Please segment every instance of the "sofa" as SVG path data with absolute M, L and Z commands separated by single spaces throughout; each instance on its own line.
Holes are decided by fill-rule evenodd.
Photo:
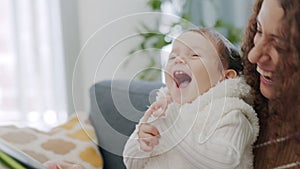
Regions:
M 157 90 L 165 85 L 160 82 L 152 82 L 136 80 L 105 80 L 107 81 L 102 81 L 95 84 L 90 88 L 90 120 L 95 129 L 99 150 L 103 158 L 104 165 L 104 169 L 125 169 L 122 156 L 123 148 L 128 138 L 135 128 L 136 125 L 149 105 L 155 99 Z

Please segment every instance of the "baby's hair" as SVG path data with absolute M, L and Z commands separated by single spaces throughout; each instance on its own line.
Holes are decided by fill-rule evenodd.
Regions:
M 227 69 L 233 69 L 239 74 L 241 74 L 243 70 L 243 66 L 241 57 L 239 52 L 237 48 L 228 40 L 220 33 L 212 29 L 208 28 L 199 28 L 195 29 L 189 29 L 188 31 L 199 33 L 203 36 L 210 40 L 216 48 L 221 61 L 224 68 Z

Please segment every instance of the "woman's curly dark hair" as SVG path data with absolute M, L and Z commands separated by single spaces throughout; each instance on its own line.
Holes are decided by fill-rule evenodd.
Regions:
M 284 19 L 282 19 L 281 28 L 281 33 L 284 39 L 282 43 L 278 45 L 277 49 L 281 56 L 277 65 L 277 72 L 275 78 L 275 89 L 278 93 L 280 97 L 271 101 L 270 103 L 270 107 L 276 114 L 279 118 L 288 122 L 292 125 L 290 130 L 298 129 L 300 122 L 299 116 L 300 112 L 300 60 L 300 1 L 290 0 L 279 0 L 280 4 L 284 11 Z
M 244 66 L 244 75 L 248 84 L 253 88 L 252 92 L 255 97 L 255 102 L 254 107 L 258 115 L 260 122 L 260 135 L 258 141 L 276 138 L 280 136 L 285 136 L 291 134 L 299 134 L 300 114 L 300 36 L 300 0 L 277 0 L 284 11 L 284 16 L 280 24 L 281 26 L 279 31 L 283 39 L 280 44 L 274 45 L 280 56 L 278 63 L 276 66 L 276 72 L 274 76 L 274 87 L 276 92 L 276 96 L 280 96 L 274 99 L 268 100 L 261 95 L 259 85 L 260 81 L 259 78 L 259 74 L 256 70 L 256 65 L 250 63 L 247 58 L 249 52 L 254 46 L 253 40 L 257 30 L 257 17 L 262 6 L 263 0 L 257 0 L 255 4 L 253 13 L 249 20 L 241 48 L 243 55 L 242 57 Z M 282 152 L 285 147 L 278 147 L 266 152 L 266 156 L 274 156 L 274 154 Z M 300 157 L 299 147 L 294 150 Z M 299 138 L 295 137 L 294 142 L 295 140 L 299 146 Z
M 241 48 L 242 53 L 242 57 L 244 68 L 244 75 L 247 82 L 252 88 L 252 93 L 255 97 L 254 106 L 255 110 L 260 113 L 258 113 L 259 117 L 262 116 L 263 120 L 268 114 L 268 112 L 267 99 L 262 96 L 264 95 L 261 94 L 259 86 L 260 82 L 259 78 L 259 74 L 256 70 L 256 65 L 250 63 L 247 57 L 250 51 L 254 46 L 254 42 L 253 42 L 257 29 L 257 22 L 256 20 L 263 1 L 264 0 L 257 0 L 254 9 L 253 13 L 249 20 L 248 24 L 245 31 L 245 36 L 244 36 Z

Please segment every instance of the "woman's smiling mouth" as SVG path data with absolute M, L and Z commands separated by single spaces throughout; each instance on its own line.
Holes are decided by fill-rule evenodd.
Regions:
M 259 67 L 257 65 L 257 69 L 256 69 L 259 74 L 260 72 L 261 77 L 262 78 L 260 78 L 263 83 L 269 85 L 271 85 L 273 81 L 272 80 L 272 72 L 266 71 L 265 71 Z

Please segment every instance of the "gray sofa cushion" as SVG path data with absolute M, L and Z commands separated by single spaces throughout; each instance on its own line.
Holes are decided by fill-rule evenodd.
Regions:
M 118 80 L 112 81 L 103 81 L 97 83 L 90 88 L 90 118 L 96 132 L 99 148 L 104 160 L 104 169 L 120 169 L 125 168 L 122 157 L 123 148 L 128 138 L 133 131 L 137 123 L 142 116 L 144 112 L 150 104 L 155 98 L 157 89 L 164 85 L 159 82 L 134 81 Z

